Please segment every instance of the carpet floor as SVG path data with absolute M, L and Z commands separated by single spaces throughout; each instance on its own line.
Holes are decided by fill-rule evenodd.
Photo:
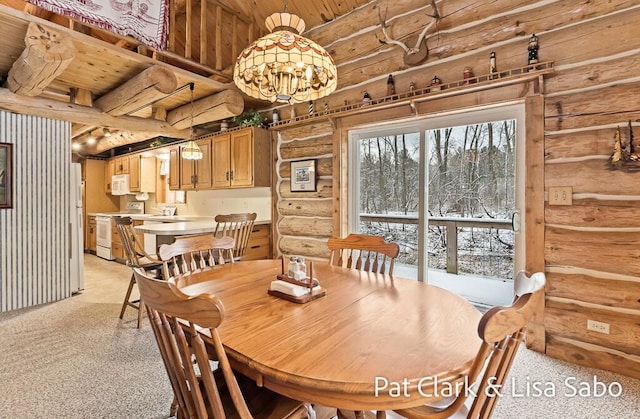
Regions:
M 85 255 L 85 291 L 71 298 L 51 304 L 0 314 L 0 416 L 15 419 L 54 418 L 167 418 L 173 395 L 151 329 L 145 316 L 141 329 L 136 329 L 136 311 L 128 307 L 124 320 L 118 318 L 122 301 L 131 273 L 128 267 Z M 640 380 L 598 370 L 580 367 L 553 359 L 521 347 L 493 418 L 637 418 L 640 404 Z M 607 388 L 603 396 L 594 393 Z

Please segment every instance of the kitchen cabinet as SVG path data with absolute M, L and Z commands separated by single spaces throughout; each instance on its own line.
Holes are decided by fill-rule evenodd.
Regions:
M 252 187 L 257 186 L 271 186 L 271 173 L 270 169 L 271 159 L 271 146 L 268 131 L 255 127 L 246 128 L 218 135 L 212 138 L 213 158 L 213 189 Z
M 244 260 L 271 259 L 271 224 L 261 224 L 259 225 L 254 225 L 247 246 L 246 252 L 242 259 Z
M 211 189 L 212 185 L 211 181 L 212 177 L 211 144 L 211 138 L 197 140 L 196 143 L 202 152 L 203 156 L 201 160 L 187 160 L 181 158 L 180 165 L 180 190 Z M 182 152 L 183 145 L 179 148 Z
M 105 189 L 107 193 L 111 192 L 111 179 L 114 174 L 129 174 L 129 192 L 155 192 L 156 175 L 155 164 L 155 158 L 151 157 L 143 157 L 141 152 L 114 158 L 108 160 L 105 170 Z
M 140 153 L 129 156 L 129 172 L 130 192 L 156 192 L 156 157 L 143 157 Z
M 111 192 L 111 187 L 112 177 L 115 173 L 115 160 L 110 160 L 106 162 L 104 170 L 105 192 L 105 193 L 110 194 Z
M 129 179 L 129 190 L 132 192 L 140 192 L 140 170 L 141 154 L 135 154 L 127 157 L 126 156 L 128 169 Z
M 129 162 L 130 156 L 120 156 L 122 157 L 117 157 L 113 159 L 115 165 L 114 170 L 114 174 L 129 174 Z
M 124 262 L 124 250 L 121 239 L 116 226 L 115 221 L 112 217 L 111 222 L 111 252 L 113 257 L 119 262 Z
M 87 231 L 87 245 L 86 247 L 90 254 L 96 254 L 97 241 L 96 218 L 95 216 L 89 216 L 87 226 L 88 226 Z
M 169 180 L 168 182 L 170 190 L 180 190 L 180 155 L 178 147 L 174 147 L 169 150 Z

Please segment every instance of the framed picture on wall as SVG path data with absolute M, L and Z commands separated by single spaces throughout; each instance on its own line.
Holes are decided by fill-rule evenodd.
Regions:
M 0 143 L 0 208 L 12 208 L 12 144 L 8 143 Z
M 310 160 L 304 160 L 291 162 L 291 186 L 290 188 L 291 192 L 311 192 L 316 191 L 316 162 L 315 158 Z

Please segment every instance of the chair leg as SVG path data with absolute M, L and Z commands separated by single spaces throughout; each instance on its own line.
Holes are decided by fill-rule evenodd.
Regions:
M 144 304 L 142 300 L 143 299 L 140 299 L 138 305 L 138 312 L 137 327 L 138 329 L 141 327 L 142 317 L 144 309 Z
M 143 311 L 144 311 L 144 305 L 142 300 L 130 301 L 131 296 L 133 287 L 136 283 L 134 274 L 132 275 L 122 306 L 119 318 L 122 320 L 127 306 L 130 306 L 138 310 L 137 321 L 137 328 L 141 327 Z
M 132 273 L 132 276 L 125 296 L 121 310 L 119 318 L 122 319 L 124 315 L 127 306 L 130 305 L 129 300 L 133 287 L 135 283 L 135 277 Z

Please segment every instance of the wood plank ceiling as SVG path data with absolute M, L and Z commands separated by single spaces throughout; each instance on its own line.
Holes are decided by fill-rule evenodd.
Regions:
M 72 121 L 74 140 L 83 144 L 83 155 L 98 155 L 115 148 L 161 136 L 184 138 L 189 137 L 186 109 L 190 104 L 189 84 L 194 83 L 194 102 L 200 116 L 193 121 L 201 133 L 217 128 L 219 121 L 241 113 L 244 108 L 260 108 L 268 105 L 240 94 L 231 81 L 233 63 L 240 50 L 267 31 L 263 21 L 272 13 L 286 10 L 303 18 L 308 31 L 372 1 L 368 0 L 319 0 L 312 2 L 300 0 L 206 0 L 206 15 L 200 18 L 201 0 L 176 0 L 171 2 L 170 34 L 168 51 L 155 51 L 128 37 L 120 36 L 47 11 L 22 0 L 0 0 L 0 76 L 3 86 L 0 90 L 0 109 Z M 28 89 L 7 82 L 13 67 L 15 74 L 19 65 L 25 66 L 21 55 L 25 49 L 25 37 L 31 24 L 43 25 L 69 41 L 72 54 L 68 67 L 51 78 L 40 92 L 24 93 Z M 151 97 L 124 97 L 132 91 L 132 84 L 142 89 L 145 83 L 154 83 L 154 78 L 165 77 L 172 79 L 163 92 L 157 92 Z M 124 101 L 137 101 L 138 106 L 121 107 Z M 159 64 L 162 69 L 149 74 L 143 72 Z M 189 39 L 185 27 L 188 20 L 192 21 Z M 98 143 L 88 144 L 89 137 L 98 137 Z M 188 6 L 194 16 L 187 18 Z M 206 31 L 200 31 L 201 21 Z

